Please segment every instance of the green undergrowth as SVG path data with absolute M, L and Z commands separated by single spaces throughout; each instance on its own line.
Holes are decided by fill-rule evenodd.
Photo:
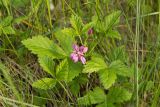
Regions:
M 15 106 L 16 107 L 38 107 L 36 106 L 45 107 L 159 107 L 159 97 L 160 93 L 159 89 L 160 73 L 159 74 L 160 64 L 160 37 L 159 25 L 160 17 L 160 2 L 157 0 L 153 1 L 143 0 L 0 0 L 0 106 L 5 107 Z M 72 45 L 82 46 L 87 51 L 76 50 Z M 80 56 L 71 58 L 72 53 Z M 76 62 L 74 58 L 78 58 L 78 62 Z

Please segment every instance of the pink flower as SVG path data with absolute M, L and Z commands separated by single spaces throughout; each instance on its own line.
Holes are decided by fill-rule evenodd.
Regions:
M 70 56 L 72 60 L 76 63 L 76 62 L 81 61 L 84 65 L 86 62 L 86 58 L 85 60 L 84 53 L 86 53 L 88 51 L 88 47 L 82 46 L 79 47 L 78 45 L 74 44 L 73 47 L 73 51 Z
M 93 33 L 93 29 L 91 27 L 88 31 L 88 35 L 92 35 Z

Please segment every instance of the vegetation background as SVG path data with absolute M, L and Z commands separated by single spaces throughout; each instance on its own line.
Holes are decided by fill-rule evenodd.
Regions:
M 49 90 L 43 90 L 32 87 L 33 82 L 43 77 L 50 77 L 40 66 L 36 55 L 33 54 L 20 42 L 37 35 L 43 35 L 47 37 L 51 40 L 55 40 L 55 32 L 56 30 L 71 26 L 70 21 L 71 16 L 77 14 L 85 24 L 92 20 L 93 16 L 97 16 L 103 19 L 103 17 L 110 14 L 116 10 L 121 11 L 119 16 L 120 22 L 114 28 L 118 32 L 112 32 L 110 38 L 106 37 L 107 41 L 104 39 L 98 43 L 99 38 L 96 39 L 97 44 L 95 48 L 95 51 L 103 56 L 108 62 L 112 61 L 115 57 L 120 58 L 123 62 L 128 64 L 130 71 L 135 74 L 128 79 L 120 78 L 115 86 L 122 86 L 128 89 L 132 92 L 132 96 L 129 100 L 125 101 L 118 100 L 122 103 L 108 106 L 109 107 L 159 107 L 160 103 L 160 83 L 159 85 L 160 77 L 160 0 L 49 0 L 0 0 L 0 71 L 0 106 L 5 107 L 19 107 L 28 106 L 32 107 L 36 106 L 45 107 L 54 107 L 87 106 L 97 106 L 96 104 L 88 105 L 77 105 L 76 99 L 83 96 L 84 93 L 96 86 L 99 86 L 98 78 L 96 74 L 91 75 L 86 84 L 81 86 L 78 95 L 74 96 L 74 91 L 71 91 L 68 84 L 64 84 L 65 89 L 61 89 L 58 85 L 57 88 Z M 118 98 L 122 99 L 126 99 L 125 95 L 119 96 L 113 96 L 114 99 Z M 70 101 L 66 90 L 75 101 Z M 106 89 L 104 93 L 108 93 Z M 104 105 L 100 107 L 105 107 Z

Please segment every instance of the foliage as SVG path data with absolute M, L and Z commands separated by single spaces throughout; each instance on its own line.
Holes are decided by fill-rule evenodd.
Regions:
M 81 104 L 87 105 L 96 104 L 104 102 L 105 98 L 106 97 L 104 92 L 101 88 L 97 87 L 94 89 L 93 90 L 93 91 L 86 92 L 88 93 L 84 96 L 80 98 L 78 98 L 78 103 Z
M 9 16 L 4 19 L 0 21 L 0 35 L 2 35 L 2 33 L 5 34 L 15 34 L 15 32 L 11 25 L 11 23 L 13 19 L 13 17 L 11 16 Z
M 85 106 L 90 107 L 115 107 L 136 106 L 150 106 L 155 107 L 159 105 L 160 87 L 158 83 L 159 79 L 160 59 L 159 61 L 160 51 L 159 42 L 160 28 L 159 24 L 160 20 L 158 16 L 160 8 L 160 1 L 149 1 L 123 0 L 120 2 L 113 0 L 80 0 L 76 1 L 72 0 L 17 0 L 0 0 L 0 95 L 0 106 L 26 106 L 32 107 L 36 106 L 63 107 Z
M 29 39 L 22 41 L 23 44 L 32 51 L 32 53 L 39 55 L 40 57 L 43 56 L 47 56 L 52 58 L 56 58 L 60 59 L 58 58 L 63 58 L 65 55 L 64 51 L 56 44 L 51 40 L 50 41 L 47 37 L 39 36 L 35 36 L 37 37 L 33 37 L 32 39 Z
M 53 88 L 56 84 L 56 80 L 51 78 L 43 78 L 39 80 L 38 80 L 32 84 L 33 87 L 46 90 L 49 89 Z
M 22 42 L 28 49 L 32 51 L 32 53 L 37 54 L 39 58 L 39 62 L 44 71 L 45 71 L 51 75 L 55 79 L 49 78 L 44 78 L 33 83 L 32 87 L 43 89 L 50 89 L 54 87 L 55 87 L 56 81 L 63 82 L 67 82 L 67 83 L 71 82 L 71 89 L 74 95 L 78 95 L 76 94 L 79 93 L 80 89 L 80 85 L 76 83 L 77 82 L 74 80 L 75 76 L 78 80 L 80 74 L 84 73 L 88 73 L 90 74 L 94 72 L 98 73 L 100 82 L 104 87 L 104 89 L 108 89 L 113 86 L 116 82 L 117 76 L 118 75 L 126 77 L 131 77 L 130 72 L 128 68 L 124 63 L 119 60 L 114 61 L 109 64 L 105 61 L 103 57 L 97 54 L 91 56 L 91 60 L 87 61 L 86 65 L 83 66 L 80 62 L 76 63 L 73 62 L 69 57 L 72 51 L 72 44 L 79 41 L 76 41 L 76 35 L 79 35 L 87 31 L 95 22 L 91 22 L 85 25 L 83 23 L 80 17 L 72 15 L 70 19 L 70 22 L 72 26 L 71 28 L 65 28 L 61 30 L 57 30 L 55 33 L 56 36 L 55 36 L 58 41 L 58 43 L 55 42 L 46 37 L 42 36 L 36 36 L 31 39 L 23 40 Z M 104 102 L 106 98 L 106 96 L 110 96 L 113 92 L 112 93 L 113 90 L 107 95 L 103 92 L 104 90 L 99 87 L 96 88 L 92 90 L 94 91 L 89 91 L 84 97 L 80 98 L 78 98 L 78 103 L 81 104 L 89 105 L 94 104 L 99 104 Z M 100 26 L 103 28 L 98 28 L 102 32 L 109 30 L 111 25 L 113 26 L 118 23 L 117 19 L 115 23 L 115 17 L 119 17 L 120 12 L 118 11 L 117 11 L 105 17 L 105 21 L 104 26 Z M 124 97 L 124 99 L 118 100 L 117 98 L 117 102 L 120 103 L 124 101 L 128 100 L 131 98 L 131 94 L 124 90 L 119 89 L 121 94 L 128 95 L 128 97 Z M 56 67 L 56 71 L 52 68 L 56 66 L 55 65 L 53 59 L 55 60 L 62 59 Z M 79 37 L 82 43 L 83 40 L 87 40 L 88 37 Z M 96 30 L 98 26 L 96 24 L 95 28 Z M 117 90 L 117 92 L 117 97 L 119 94 Z M 111 36 L 109 36 L 113 38 L 115 37 Z M 98 20 L 97 18 L 98 23 L 100 23 Z M 89 43 L 86 44 L 89 45 Z
M 108 105 L 113 106 L 117 103 L 122 103 L 131 99 L 131 96 L 132 94 L 126 90 L 121 88 L 111 88 L 111 89 L 108 94 L 109 95 L 105 95 L 104 91 L 101 88 L 97 87 L 93 89 L 93 91 L 86 92 L 88 93 L 85 96 L 78 98 L 78 103 L 81 105 L 86 105 L 97 104 L 97 107 L 110 106 Z

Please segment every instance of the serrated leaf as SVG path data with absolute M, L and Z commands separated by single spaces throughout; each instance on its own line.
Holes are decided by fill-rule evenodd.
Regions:
M 56 44 L 51 40 L 49 38 L 45 37 L 44 37 L 40 35 L 41 36 L 36 36 L 31 39 L 23 40 L 22 42 L 25 46 L 26 47 L 30 50 L 33 52 L 31 53 L 37 54 L 39 56 L 48 56 L 48 57 L 60 59 L 65 57 L 66 55 L 62 49 Z
M 130 69 L 123 63 L 119 60 L 115 61 L 114 61 L 110 64 L 109 69 L 110 71 L 114 72 L 119 75 L 128 77 L 132 76 L 132 73 Z
M 77 34 L 78 36 L 82 28 L 83 24 L 82 19 L 76 15 L 72 15 L 70 19 L 70 22 L 72 26 L 75 30 Z
M 94 26 L 97 32 L 103 32 L 104 34 L 104 32 L 108 33 L 108 30 L 109 32 L 112 28 L 113 27 L 117 24 L 119 23 L 119 17 L 121 12 L 119 11 L 115 11 L 105 17 L 104 19 L 99 19 L 98 16 L 94 16 L 92 19 L 94 23 Z M 118 35 L 117 37 L 117 32 L 115 33 L 114 31 L 115 34 L 111 37 L 115 37 L 119 39 Z
M 38 80 L 31 85 L 34 87 L 40 89 L 49 90 L 47 89 L 52 89 L 56 84 L 56 80 L 55 80 L 52 78 L 43 78 L 39 80 Z
M 132 7 L 136 5 L 136 0 L 127 0 L 127 6 L 128 4 L 131 8 Z
M 67 56 L 68 54 L 69 56 L 72 51 L 72 46 L 74 42 L 74 38 L 72 34 L 72 29 L 66 29 L 68 28 L 61 30 L 57 30 L 55 34 L 55 35 L 59 42 L 61 46 L 65 52 L 66 54 L 67 52 Z
M 10 26 L 6 26 L 8 27 L 1 28 L 3 29 L 3 33 L 6 34 L 15 34 L 15 33 L 14 29 Z
M 92 59 L 86 63 L 84 70 L 83 68 L 83 73 L 89 73 L 96 72 L 103 69 L 107 68 L 107 66 L 103 59 L 100 57 L 92 57 Z
M 75 77 L 77 77 L 82 70 L 82 64 L 78 63 L 75 63 L 69 59 L 66 59 L 62 61 L 59 65 L 56 70 L 56 74 L 58 74 L 56 76 L 58 80 L 62 80 L 68 82 L 72 81 Z
M 111 88 L 109 91 L 108 95 L 107 96 L 108 102 L 115 103 L 122 103 L 126 101 L 129 101 L 131 99 L 132 93 L 131 93 L 125 89 L 123 88 Z
M 78 104 L 83 105 L 88 105 L 101 103 L 105 101 L 106 97 L 104 91 L 99 87 L 97 87 L 92 90 L 94 91 L 89 91 L 87 94 L 82 97 L 78 98 Z
M 110 29 L 111 27 L 112 29 L 112 25 L 113 26 L 118 23 L 119 23 L 119 18 L 121 11 L 115 11 L 105 17 L 105 29 L 106 31 Z
M 106 36 L 114 39 L 114 38 L 117 39 L 121 40 L 121 37 L 118 31 L 114 30 L 110 30 L 108 31 Z
M 82 74 L 75 78 L 75 81 L 77 81 L 77 83 L 81 84 L 79 85 L 84 85 L 89 81 L 87 75 Z
M 80 85 L 76 82 L 78 81 L 73 81 L 71 84 L 70 89 L 73 95 L 77 96 L 80 90 Z
M 116 74 L 115 73 L 115 72 L 110 71 L 107 69 L 103 69 L 105 70 L 100 70 L 102 71 L 98 72 L 100 80 L 100 81 L 103 85 L 105 89 L 107 89 L 111 87 L 115 82 L 117 78 Z
M 70 81 L 79 75 L 82 71 L 83 66 L 82 65 L 81 63 L 75 63 L 70 59 L 68 59 L 68 66 L 69 70 L 68 75 L 68 81 Z
M 67 81 L 68 77 L 68 64 L 67 59 L 63 59 L 65 60 L 62 60 L 59 64 L 56 69 L 56 77 L 58 80 L 62 80 Z
M 99 20 L 98 17 L 96 17 L 92 20 L 94 20 L 94 27 L 97 32 L 105 32 L 105 23 Z
M 1 26 L 4 27 L 5 27 L 10 25 L 12 20 L 13 20 L 13 17 L 11 16 L 7 16 L 7 17 L 3 19 L 0 23 Z
M 38 60 L 40 64 L 40 65 L 43 69 L 45 71 L 51 75 L 54 76 L 54 66 L 55 64 L 52 58 L 45 56 L 43 57 L 39 57 L 39 60 Z
M 70 89 L 72 93 L 76 96 L 77 96 L 80 90 L 80 86 L 84 85 L 88 82 L 88 78 L 87 75 L 83 74 L 79 75 L 78 77 L 74 78 L 74 80 L 70 82 Z
M 128 55 L 127 57 L 126 52 L 124 46 L 120 46 L 120 47 L 113 48 L 111 52 L 110 50 L 109 59 L 112 61 L 119 60 L 123 62 L 128 62 Z

